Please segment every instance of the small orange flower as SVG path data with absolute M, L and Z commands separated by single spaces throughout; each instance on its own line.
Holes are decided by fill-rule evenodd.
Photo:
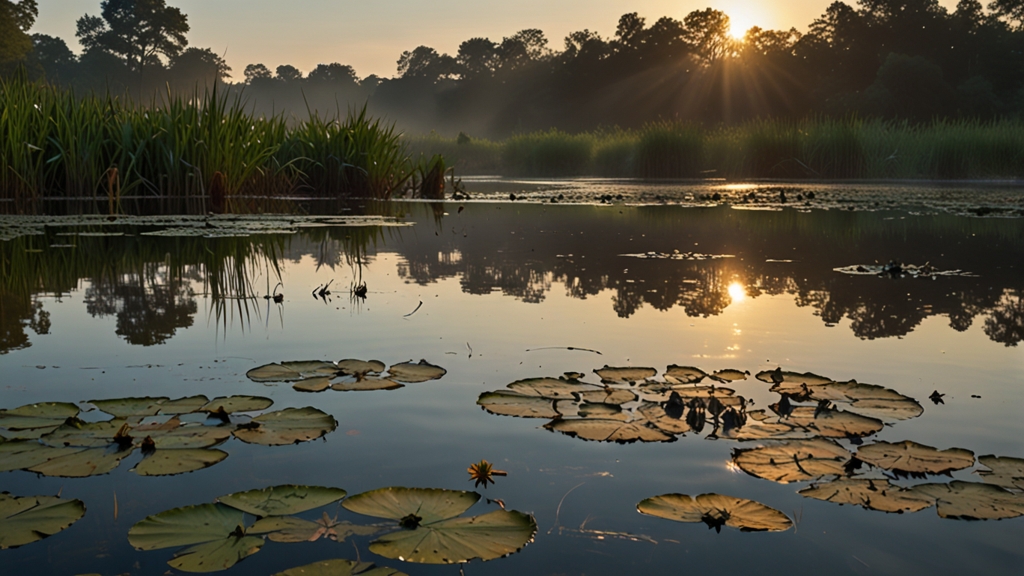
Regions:
M 475 486 L 478 487 L 482 484 L 486 489 L 488 482 L 495 483 L 493 476 L 507 476 L 507 472 L 494 469 L 491 463 L 486 460 L 481 460 L 479 463 L 471 464 L 467 470 L 470 476 L 470 480 L 476 482 Z

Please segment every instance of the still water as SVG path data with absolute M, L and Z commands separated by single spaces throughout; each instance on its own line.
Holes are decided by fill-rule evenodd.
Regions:
M 51 420 L 12 431 L 13 413 L 0 414 L 0 488 L 12 497 L 51 496 L 82 501 L 84 516 L 48 538 L 0 551 L 0 572 L 12 574 L 165 574 L 186 544 L 136 551 L 128 532 L 149 516 L 252 489 L 291 484 L 343 488 L 350 495 L 392 486 L 474 491 L 484 496 L 465 517 L 505 508 L 537 523 L 533 542 L 507 557 L 464 564 L 465 574 L 581 574 L 674 573 L 687 570 L 800 574 L 1018 574 L 1024 571 L 1024 385 L 1024 221 L 889 209 L 871 212 L 480 202 L 434 204 L 392 203 L 384 216 L 319 218 L 98 220 L 67 218 L 59 227 L 8 217 L 0 254 L 0 410 L 47 402 L 68 403 Z M 461 567 L 404 562 L 370 544 L 398 526 L 333 503 L 296 514 L 336 530 L 311 542 L 283 542 L 247 531 L 246 558 L 221 574 L 268 574 L 334 557 L 371 562 L 410 574 L 458 574 Z M 712 505 L 689 524 L 638 512 L 638 503 L 661 495 L 714 494 L 754 501 L 775 510 L 773 531 L 751 532 L 750 511 Z M 203 449 L 193 472 L 147 476 L 144 460 L 189 446 Z M 56 452 L 18 461 L 17 438 L 54 450 L 96 450 L 96 459 L 62 465 Z M 347 376 L 322 363 L 249 371 L 275 362 L 376 360 L 385 365 Z M 213 440 L 199 446 L 158 443 L 169 417 Z M 277 429 L 260 415 L 310 407 L 293 436 L 267 440 Z M 143 397 L 187 400 L 180 409 L 131 409 L 92 401 Z M 508 475 L 475 487 L 466 467 L 485 459 Z M 249 396 L 208 419 L 196 397 Z M 487 531 L 466 538 L 474 551 L 503 537 Z M 126 423 L 135 440 L 115 440 L 116 431 L 82 432 Z M 327 377 L 306 384 L 323 392 L 301 392 L 292 386 L 303 376 Z M 141 449 L 139 439 L 148 433 L 158 440 L 155 453 Z M 341 523 L 382 525 L 346 535 Z

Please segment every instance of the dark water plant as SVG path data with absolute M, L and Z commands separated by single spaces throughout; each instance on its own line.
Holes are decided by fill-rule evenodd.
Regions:
M 109 196 L 112 207 L 121 196 L 200 197 L 210 194 L 213 183 L 226 196 L 296 193 L 319 196 L 368 196 L 386 198 L 407 186 L 416 168 L 393 126 L 369 117 L 365 108 L 327 117 L 316 114 L 293 126 L 282 116 L 254 116 L 242 95 L 228 96 L 213 89 L 186 97 L 170 94 L 145 103 L 109 93 L 82 95 L 17 76 L 0 81 L 0 199 L 21 199 Z

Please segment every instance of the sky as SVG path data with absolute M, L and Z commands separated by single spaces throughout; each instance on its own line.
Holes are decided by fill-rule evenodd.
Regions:
M 540 28 L 547 34 L 550 48 L 562 49 L 562 39 L 572 31 L 586 29 L 599 32 L 605 38 L 613 35 L 619 16 L 634 11 L 647 19 L 648 26 L 663 15 L 681 19 L 689 12 L 710 7 L 725 11 L 740 34 L 751 26 L 805 30 L 812 20 L 823 14 L 831 0 L 387 0 L 168 0 L 169 5 L 178 7 L 190 18 L 189 46 L 209 48 L 225 57 L 237 80 L 248 63 L 263 63 L 272 69 L 281 64 L 291 64 L 306 73 L 320 63 L 338 62 L 352 65 L 361 78 L 371 74 L 387 77 L 395 75 L 396 62 L 401 53 L 423 44 L 454 55 L 463 40 L 482 36 L 498 42 L 524 28 Z M 81 51 L 74 37 L 76 20 L 85 14 L 99 15 L 100 0 L 44 0 L 39 3 L 40 15 L 32 32 L 62 37 L 75 52 Z M 939 0 L 941 4 L 952 10 L 957 0 Z

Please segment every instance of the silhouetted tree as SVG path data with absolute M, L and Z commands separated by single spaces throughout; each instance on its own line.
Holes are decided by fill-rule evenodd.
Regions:
M 172 59 L 182 52 L 188 44 L 185 36 L 190 29 L 185 15 L 177 8 L 167 6 L 165 0 L 104 0 L 101 4 L 101 17 L 86 15 L 78 20 L 76 36 L 87 51 L 102 50 L 109 52 L 123 59 L 131 70 L 139 71 L 145 66 L 159 63 L 160 56 Z
M 459 73 L 462 78 L 467 79 L 489 76 L 496 70 L 499 60 L 498 45 L 486 38 L 473 38 L 461 43 L 456 57 Z
M 426 79 L 434 82 L 441 78 L 447 78 L 454 74 L 456 66 L 455 59 L 446 54 L 439 54 L 435 49 L 425 46 L 420 46 L 412 51 L 403 52 L 397 63 L 397 69 L 400 76 L 404 78 L 417 78 Z
M 690 44 L 692 51 L 706 63 L 711 64 L 733 53 L 735 43 L 730 35 L 730 28 L 729 17 L 722 11 L 709 8 L 702 11 L 693 11 L 684 17 L 684 39 Z
M 21 0 L 17 2 L 10 0 L 0 0 L 0 72 L 23 60 L 32 51 L 33 43 L 27 32 L 33 25 L 38 14 L 37 0 Z
M 281 65 L 276 68 L 276 79 L 286 82 L 295 82 L 302 79 L 302 72 L 292 65 Z
M 251 84 L 255 80 L 266 80 L 272 78 L 272 73 L 265 65 L 261 63 L 251 64 L 247 65 L 244 71 L 244 75 L 246 82 Z

